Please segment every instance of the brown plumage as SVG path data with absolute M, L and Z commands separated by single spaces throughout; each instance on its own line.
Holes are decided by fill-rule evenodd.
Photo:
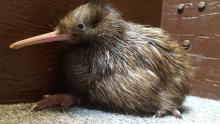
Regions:
M 70 105 L 82 103 L 86 99 L 89 103 L 93 102 L 99 105 L 103 105 L 113 111 L 118 111 L 128 113 L 133 113 L 137 114 L 144 113 L 156 113 L 156 116 L 161 116 L 170 111 L 175 117 L 180 117 L 179 108 L 183 102 L 186 94 L 188 93 L 188 81 L 190 74 L 190 65 L 185 52 L 176 41 L 173 40 L 166 32 L 159 28 L 155 28 L 125 21 L 122 18 L 118 11 L 102 1 L 92 0 L 86 4 L 82 5 L 70 13 L 60 21 L 60 23 L 52 34 L 55 35 L 50 41 L 55 41 L 58 36 L 58 40 L 65 40 L 66 46 L 64 56 L 64 61 L 63 65 L 65 73 L 64 77 L 68 84 L 68 95 L 62 94 L 51 96 L 45 96 L 46 98 L 39 102 L 37 109 L 42 109 L 56 104 L 60 104 L 69 107 Z M 46 40 L 38 40 L 34 39 L 35 42 L 26 40 L 16 43 L 11 46 L 13 48 L 17 48 L 38 43 L 35 41 L 42 41 L 49 42 Z

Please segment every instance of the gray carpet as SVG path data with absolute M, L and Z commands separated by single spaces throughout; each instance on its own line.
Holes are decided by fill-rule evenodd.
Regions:
M 183 119 L 177 119 L 171 116 L 169 116 L 162 118 L 158 118 L 154 119 L 151 117 L 139 117 L 135 116 L 118 114 L 102 112 L 103 111 L 90 110 L 79 108 L 74 108 L 69 111 L 64 111 L 62 112 L 57 110 L 51 109 L 46 110 L 39 112 L 34 112 L 30 110 L 34 104 L 28 104 L 6 105 L 0 105 L 0 124 L 220 124 L 220 101 L 201 98 L 190 96 L 188 96 L 184 104 L 186 110 L 183 114 Z

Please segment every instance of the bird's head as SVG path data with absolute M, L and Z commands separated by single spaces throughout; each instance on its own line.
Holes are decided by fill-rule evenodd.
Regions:
M 10 48 L 18 49 L 24 47 L 32 45 L 57 41 L 63 41 L 69 43 L 75 44 L 76 43 L 80 44 L 81 43 L 90 42 L 95 41 L 92 39 L 99 39 L 103 38 L 107 36 L 112 36 L 115 34 L 119 34 L 123 33 L 123 25 L 120 14 L 115 10 L 108 5 L 104 0 L 90 0 L 89 2 L 85 4 L 80 6 L 74 10 L 69 12 L 63 19 L 62 18 L 54 31 L 46 34 L 44 34 L 30 38 L 16 42 L 11 45 L 10 44 Z

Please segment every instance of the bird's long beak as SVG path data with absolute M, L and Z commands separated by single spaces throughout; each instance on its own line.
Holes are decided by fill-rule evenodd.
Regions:
M 52 32 L 44 34 L 30 38 L 19 41 L 16 42 L 10 45 L 10 48 L 14 49 L 18 49 L 24 47 L 37 44 L 47 43 L 57 41 L 69 40 L 71 36 L 71 34 L 61 34 L 57 31 L 53 31 L 55 32 Z

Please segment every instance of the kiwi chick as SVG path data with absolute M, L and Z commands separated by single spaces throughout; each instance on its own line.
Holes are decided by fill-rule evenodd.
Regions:
M 178 110 L 182 104 L 188 91 L 188 82 L 190 75 L 190 65 L 185 52 L 176 41 L 173 40 L 166 32 L 159 28 L 150 27 L 125 21 L 117 10 L 113 8 L 104 1 L 100 0 L 92 0 L 87 3 L 77 8 L 64 17 L 57 26 L 54 32 L 19 41 L 9 46 L 16 49 L 35 44 L 56 41 L 62 41 L 66 44 L 63 67 L 65 74 L 64 78 L 68 85 L 67 94 L 45 95 L 45 99 L 39 101 L 36 109 L 39 110 L 56 105 L 61 105 L 67 108 L 74 105 L 87 104 L 92 102 L 98 105 L 103 106 L 115 112 L 119 112 L 139 114 L 144 113 L 155 113 L 155 117 L 160 117 L 169 112 L 176 117 L 180 118 L 181 114 Z

